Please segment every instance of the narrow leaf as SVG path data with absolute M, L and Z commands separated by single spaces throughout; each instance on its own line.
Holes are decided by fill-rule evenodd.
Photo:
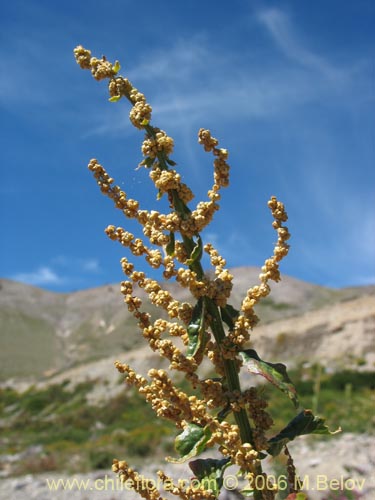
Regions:
M 187 350 L 187 357 L 194 357 L 198 351 L 203 345 L 205 336 L 206 336 L 205 331 L 204 318 L 205 312 L 204 303 L 201 297 L 197 302 L 193 310 L 192 319 L 187 329 L 188 334 L 189 342 Z
M 171 166 L 176 166 L 177 164 L 176 162 L 168 158 L 167 157 L 165 161 Z
M 226 323 L 229 328 L 232 329 L 234 328 L 234 321 L 239 315 L 239 311 L 229 304 L 225 304 L 227 305 L 223 308 L 221 308 L 220 307 L 222 320 Z
M 287 394 L 292 401 L 295 407 L 297 408 L 299 404 L 296 390 L 287 373 L 285 365 L 280 363 L 270 363 L 262 360 L 258 355 L 255 350 L 249 349 L 240 353 L 244 361 L 244 365 L 250 373 L 261 375 L 283 392 Z
M 179 197 L 175 190 L 176 195 L 173 198 L 173 204 L 175 209 L 180 216 L 184 219 L 186 219 L 190 213 L 190 210 L 185 204 Z
M 116 61 L 114 65 L 112 67 L 113 72 L 116 74 L 120 71 L 121 67 L 119 61 Z
M 155 158 L 147 157 L 145 159 L 140 162 L 138 166 L 140 167 L 145 166 L 146 168 L 150 168 L 153 164 L 155 162 Z
M 229 402 L 226 405 L 217 415 L 218 420 L 221 421 L 225 419 L 228 414 L 232 412 L 232 408 Z
M 267 442 L 269 443 L 268 453 L 273 456 L 277 456 L 288 442 L 293 440 L 298 436 L 308 434 L 335 434 L 341 431 L 341 429 L 332 432 L 325 424 L 324 426 L 325 419 L 313 415 L 312 410 L 303 410 L 291 421 L 288 424 L 281 432 Z
M 208 427 L 204 428 L 192 423 L 189 423 L 182 433 L 177 436 L 175 440 L 175 448 L 181 457 L 176 459 L 171 457 L 167 457 L 167 461 L 173 463 L 182 463 L 191 458 L 201 453 L 205 448 L 207 442 L 211 436 L 211 432 Z
M 108 99 L 110 103 L 111 102 L 118 102 L 121 98 L 123 96 L 119 95 L 114 95 L 116 96 L 113 96 Z
M 166 251 L 167 255 L 172 256 L 174 255 L 175 249 L 175 236 L 174 232 L 171 231 L 169 234 L 169 240 L 167 245 L 166 246 Z
M 193 249 L 191 253 L 190 258 L 185 262 L 190 266 L 197 262 L 201 259 L 203 252 L 203 246 L 201 237 L 198 234 L 196 244 Z

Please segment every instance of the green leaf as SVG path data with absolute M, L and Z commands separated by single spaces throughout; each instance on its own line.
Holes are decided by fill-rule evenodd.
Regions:
M 166 251 L 167 255 L 172 256 L 174 255 L 175 249 L 175 236 L 174 232 L 171 231 L 169 234 L 169 240 L 167 245 L 166 246 Z
M 285 365 L 280 363 L 270 363 L 262 360 L 258 355 L 255 350 L 251 349 L 240 352 L 245 366 L 250 373 L 261 375 L 283 392 L 287 394 L 292 401 L 295 407 L 297 408 L 299 404 L 296 389 L 288 376 Z
M 150 168 L 153 164 L 155 162 L 155 158 L 147 157 L 145 159 L 140 162 L 138 166 L 141 167 L 141 166 L 145 166 L 146 168 Z
M 182 433 L 177 436 L 175 440 L 175 448 L 181 457 L 176 459 L 171 457 L 167 457 L 166 461 L 173 463 L 182 463 L 191 458 L 201 453 L 205 448 L 207 442 L 211 436 L 211 432 L 208 427 L 203 428 L 193 423 L 189 423 Z
M 245 497 L 253 497 L 254 493 L 254 490 L 252 489 L 246 488 L 241 490 L 240 491 L 241 495 L 243 495 Z
M 116 96 L 113 96 L 108 99 L 110 103 L 111 102 L 118 102 L 121 98 L 123 96 L 119 95 L 114 95 Z
M 186 220 L 191 212 L 184 202 L 180 199 L 176 190 L 172 190 L 173 196 L 173 204 L 175 209 L 179 216 Z
M 309 434 L 335 434 L 341 431 L 341 429 L 332 432 L 325 424 L 324 426 L 325 419 L 313 415 L 312 410 L 303 410 L 291 421 L 288 424 L 281 432 L 267 442 L 269 443 L 268 453 L 273 456 L 277 456 L 288 442 L 294 440 L 297 436 Z
M 220 493 L 221 488 L 223 484 L 223 475 L 226 467 L 230 465 L 230 458 L 218 459 L 209 459 L 197 459 L 193 461 L 189 462 L 189 466 L 196 478 L 200 480 L 202 487 L 207 490 L 210 489 L 217 495 Z
M 113 64 L 112 69 L 114 73 L 115 74 L 116 74 L 120 71 L 121 67 L 119 61 L 116 61 L 114 65 Z
M 168 158 L 165 159 L 165 160 L 167 163 L 168 164 L 171 166 L 176 166 L 177 164 L 176 162 Z
M 199 234 L 197 237 L 197 241 L 191 253 L 190 258 L 185 262 L 191 267 L 194 263 L 199 262 L 202 257 L 203 251 L 203 246 L 201 238 Z
M 232 412 L 232 409 L 230 403 L 228 402 L 224 408 L 217 414 L 217 417 L 220 422 L 225 419 L 228 414 Z
M 225 304 L 227 305 L 223 308 L 220 308 L 222 320 L 226 323 L 229 328 L 232 329 L 234 328 L 234 321 L 239 315 L 239 311 L 229 304 Z
M 205 321 L 204 323 L 205 309 L 203 299 L 199 298 L 193 310 L 192 317 L 191 321 L 187 329 L 188 334 L 189 342 L 187 350 L 187 357 L 193 357 L 196 355 L 200 348 L 204 348 L 206 342 Z

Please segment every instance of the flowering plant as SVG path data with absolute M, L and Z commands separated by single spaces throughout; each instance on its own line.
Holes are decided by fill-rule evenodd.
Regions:
M 195 484 L 176 483 L 162 471 L 157 472 L 165 490 L 182 499 L 217 499 L 223 485 L 224 471 L 233 464 L 248 484 L 241 493 L 257 500 L 274 499 L 279 481 L 271 480 L 262 469 L 262 460 L 269 455 L 276 456 L 283 451 L 288 456 L 286 485 L 291 498 L 296 498 L 299 488 L 294 465 L 286 444 L 301 434 L 330 432 L 322 419 L 313 415 L 311 411 L 300 408 L 296 391 L 283 364 L 263 361 L 254 350 L 245 347 L 258 320 L 253 307 L 270 293 L 269 280 L 280 281 L 279 263 L 288 252 L 290 235 L 286 226 L 287 214 L 283 204 L 273 195 L 268 203 L 278 238 L 271 257 L 266 260 L 259 277 L 260 283 L 249 288 L 238 311 L 229 303 L 233 277 L 226 267 L 226 262 L 211 243 L 203 244 L 201 234 L 219 208 L 220 190 L 229 184 L 228 153 L 206 129 L 199 129 L 198 140 L 205 150 L 213 155 L 214 177 L 207 201 L 200 201 L 192 211 L 188 205 L 195 196 L 175 169 L 176 164 L 171 158 L 174 145 L 173 139 L 151 123 L 152 108 L 142 93 L 137 90 L 127 78 L 119 76 L 120 64 L 110 62 L 105 58 L 92 57 L 90 51 L 78 45 L 74 50 L 76 60 L 82 69 L 89 69 L 96 80 L 108 79 L 110 101 L 128 100 L 131 104 L 130 121 L 136 128 L 144 131 L 145 137 L 142 146 L 143 159 L 139 165 L 147 168 L 160 198 L 165 195 L 168 199 L 170 210 L 167 214 L 141 209 L 138 201 L 130 199 L 95 158 L 88 164 L 102 192 L 108 196 L 127 218 L 134 219 L 142 226 L 144 239 L 136 237 L 125 229 L 111 225 L 106 228 L 107 235 L 129 249 L 135 257 L 143 257 L 152 268 L 162 269 L 165 280 L 174 279 L 191 293 L 194 303 L 179 302 L 155 280 L 140 271 L 125 257 L 120 261 L 127 279 L 121 283 L 121 292 L 129 310 L 137 320 L 139 328 L 151 349 L 170 361 L 169 371 L 150 369 L 147 377 L 138 374 L 128 365 L 117 361 L 115 365 L 129 386 L 135 386 L 159 417 L 172 421 L 179 432 L 174 443 L 178 458 L 168 458 L 169 462 L 180 463 L 188 460 L 195 479 Z M 241 369 L 264 377 L 288 396 L 299 412 L 280 432 L 270 437 L 273 420 L 266 410 L 267 404 L 256 387 L 241 388 L 239 374 Z M 114 459 L 113 469 L 124 482 L 131 481 L 132 488 L 144 498 L 154 500 L 162 498 L 162 492 L 122 460 Z M 142 301 L 135 293 L 135 285 L 145 291 L 151 303 L 166 312 L 168 320 L 159 318 L 154 321 L 142 308 Z M 183 373 L 194 392 L 191 396 L 178 388 L 171 376 L 177 371 Z M 208 358 L 215 373 L 214 377 L 204 378 L 198 370 L 204 358 Z M 202 265 L 203 252 L 207 253 L 214 270 L 214 277 L 204 272 Z M 214 447 L 220 452 L 220 458 L 196 458 L 204 451 Z M 170 338 L 179 337 L 182 349 Z

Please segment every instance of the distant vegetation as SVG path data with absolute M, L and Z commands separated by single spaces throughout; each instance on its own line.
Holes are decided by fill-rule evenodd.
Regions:
M 109 469 L 114 456 L 128 455 L 137 463 L 149 456 L 154 461 L 174 452 L 171 438 L 173 425 L 166 421 L 152 419 L 153 411 L 136 392 L 125 388 L 119 395 L 100 405 L 90 405 L 85 398 L 95 384 L 94 380 L 76 386 L 73 390 L 68 388 L 67 382 L 40 390 L 33 387 L 21 394 L 12 389 L 0 389 L 0 443 L 3 456 L 0 460 L 0 469 L 6 454 L 19 454 L 19 460 L 13 465 L 12 474 L 34 473 L 49 470 L 86 471 L 99 468 Z M 329 375 L 319 371 L 317 365 L 307 368 L 300 368 L 290 374 L 300 395 L 303 404 L 307 409 L 316 404 L 317 413 L 325 415 L 333 428 L 341 426 L 345 432 L 364 433 L 374 432 L 375 419 L 373 413 L 375 398 L 375 374 L 344 371 Z M 278 428 L 295 414 L 290 402 L 270 386 L 264 386 L 264 396 L 268 400 L 270 412 Z M 317 376 L 320 372 L 318 391 Z

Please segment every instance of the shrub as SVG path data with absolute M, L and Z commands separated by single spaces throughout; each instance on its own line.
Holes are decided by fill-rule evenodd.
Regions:
M 145 97 L 127 78 L 119 76 L 120 64 L 92 57 L 90 51 L 78 45 L 74 50 L 76 60 L 82 69 L 89 69 L 96 80 L 108 80 L 110 102 L 129 101 L 131 105 L 130 120 L 134 127 L 144 132 L 145 136 L 142 146 L 143 159 L 138 166 L 149 170 L 149 175 L 157 190 L 157 199 L 167 198 L 170 209 L 168 213 L 144 210 L 137 200 L 131 199 L 107 172 L 97 159 L 91 159 L 88 166 L 101 190 L 127 218 L 137 222 L 142 232 L 141 238 L 119 226 L 109 225 L 105 231 L 108 237 L 124 246 L 136 258 L 144 258 L 151 269 L 162 269 L 165 280 L 175 280 L 182 287 L 189 289 L 193 298 L 192 303 L 177 301 L 170 292 L 140 270 L 126 256 L 120 261 L 126 278 L 120 285 L 124 301 L 136 320 L 145 340 L 153 350 L 170 361 L 169 370 L 151 369 L 146 376 L 137 373 L 127 364 L 118 361 L 114 364 L 129 386 L 135 387 L 150 405 L 158 418 L 172 421 L 178 432 L 175 442 L 176 458 L 167 458 L 175 464 L 188 461 L 195 478 L 194 485 L 174 481 L 160 470 L 158 476 L 163 488 L 172 487 L 174 495 L 184 499 L 217 499 L 222 486 L 225 469 L 234 464 L 249 484 L 243 492 L 254 496 L 255 500 L 274 498 L 277 487 L 263 471 L 262 461 L 267 455 L 278 456 L 283 450 L 287 455 L 287 489 L 292 495 L 298 488 L 294 464 L 286 444 L 301 434 L 329 434 L 324 420 L 300 408 L 295 388 L 288 376 L 284 365 L 269 363 L 261 359 L 255 350 L 245 347 L 258 320 L 253 307 L 268 297 L 270 290 L 269 281 L 280 281 L 279 263 L 288 253 L 289 232 L 285 225 L 287 214 L 284 205 L 273 195 L 268 203 L 277 237 L 272 256 L 266 259 L 257 284 L 249 288 L 238 311 L 230 303 L 233 277 L 226 267 L 226 261 L 210 243 L 204 244 L 201 233 L 208 226 L 219 207 L 221 192 L 229 183 L 228 152 L 207 129 L 199 129 L 198 140 L 206 152 L 213 154 L 213 182 L 206 201 L 201 201 L 192 209 L 188 207 L 194 196 L 175 168 L 176 162 L 171 159 L 175 141 L 164 132 L 151 124 L 152 110 Z M 288 396 L 299 413 L 278 432 L 273 431 L 273 421 L 267 410 L 267 402 L 256 387 L 241 389 L 239 375 L 241 369 L 263 376 Z M 144 498 L 159 499 L 161 494 L 158 488 L 122 460 L 114 459 L 113 470 Z M 159 308 L 161 315 L 153 321 L 145 305 L 136 293 L 136 286 L 144 291 L 152 305 Z M 152 448 L 152 442 L 143 440 L 144 433 L 133 430 L 132 446 L 138 446 L 138 452 Z M 204 358 L 211 361 L 214 377 L 202 377 L 199 368 Z M 181 390 L 174 381 L 176 372 L 183 374 L 192 390 Z M 209 448 L 217 448 L 222 457 L 200 459 L 196 457 Z M 206 252 L 215 273 L 204 272 L 201 261 Z M 172 339 L 176 337 L 182 341 L 177 345 Z

